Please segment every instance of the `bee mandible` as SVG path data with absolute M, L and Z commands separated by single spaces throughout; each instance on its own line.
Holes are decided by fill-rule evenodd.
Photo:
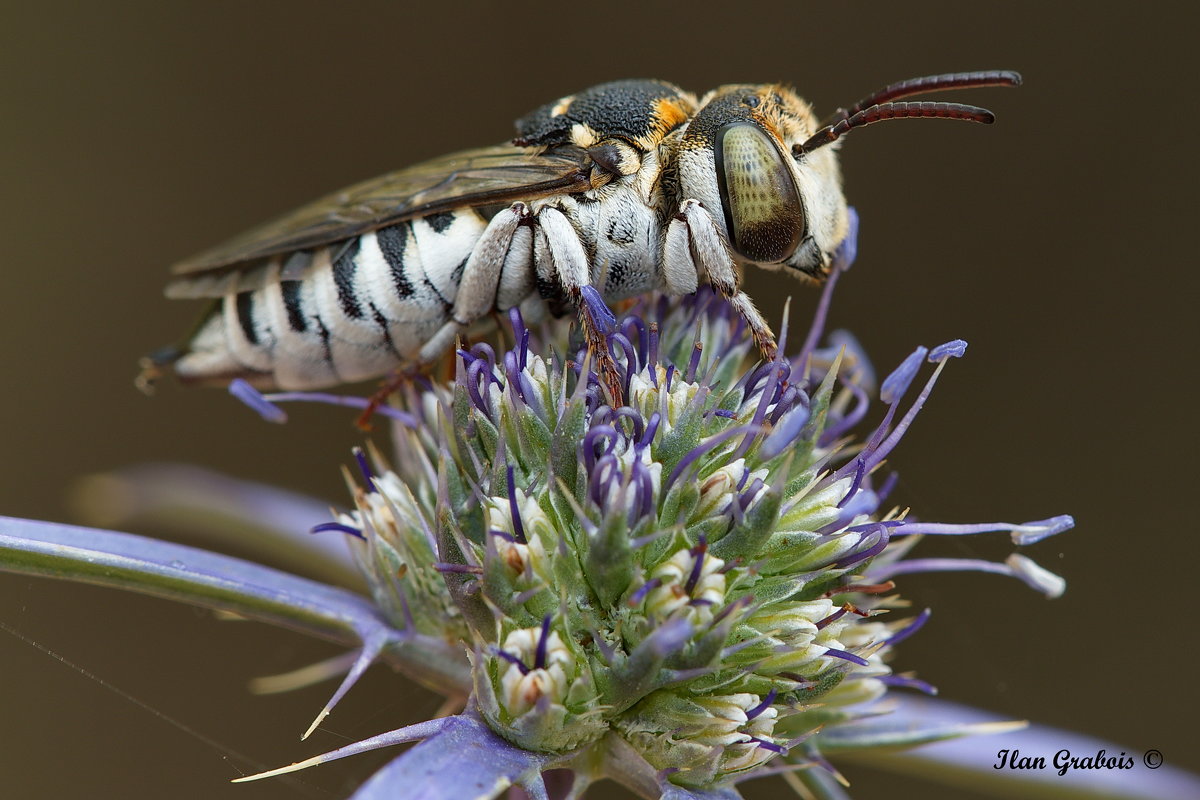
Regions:
M 744 266 L 753 265 L 817 281 L 827 276 L 836 250 L 848 234 L 848 214 L 836 153 L 841 137 L 856 128 L 891 119 L 929 117 L 991 123 L 994 115 L 980 107 L 944 102 L 902 102 L 900 98 L 951 88 L 1020 85 L 1015 71 L 990 71 L 936 75 L 891 84 L 819 123 L 810 106 L 790 89 L 777 85 L 726 85 L 699 98 L 665 81 L 631 80 L 602 84 L 543 106 L 519 120 L 511 143 L 452 154 L 346 188 L 174 266 L 169 298 L 210 298 L 210 307 L 186 343 L 143 361 L 142 387 L 166 371 L 187 383 L 225 383 L 239 377 L 260 388 L 313 389 L 383 376 L 399 367 L 422 367 L 439 360 L 477 320 L 518 306 L 527 318 L 575 312 L 609 393 L 620 402 L 615 366 L 604 336 L 606 304 L 655 290 L 682 296 L 708 282 L 745 320 L 764 359 L 776 358 L 776 339 L 740 283 Z

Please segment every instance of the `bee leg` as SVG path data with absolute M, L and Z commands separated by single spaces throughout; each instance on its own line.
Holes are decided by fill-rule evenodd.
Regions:
M 596 371 L 614 409 L 624 404 L 622 377 L 610 350 L 606 331 L 616 320 L 600 295 L 590 283 L 589 260 L 575 230 L 562 212 L 552 207 L 546 207 L 539 212 L 535 243 L 535 259 L 539 281 L 555 281 L 561 285 L 577 308 L 581 325 L 590 351 L 596 360 Z
M 686 251 L 701 272 L 705 273 L 714 289 L 727 299 L 745 321 L 763 358 L 769 362 L 775 361 L 778 355 L 778 345 L 770 327 L 747 294 L 739 288 L 740 278 L 725 242 L 709 213 L 694 198 L 683 202 L 668 231 L 664 253 L 664 263 L 669 283 L 672 267 L 669 260 L 673 255 L 678 259 Z M 687 243 L 679 241 L 686 226 Z
M 418 364 L 426 366 L 435 362 L 454 346 L 456 340 L 477 320 L 489 313 L 496 304 L 497 288 L 505 261 L 520 223 L 528 214 L 525 204 L 518 202 L 496 214 L 489 223 L 472 250 L 464 267 L 449 320 L 421 347 L 417 357 Z
M 497 286 L 505 260 L 519 224 L 528 213 L 524 203 L 515 203 L 494 216 L 471 251 L 461 277 L 449 319 L 421 348 L 417 356 L 418 369 L 432 365 L 445 355 L 470 325 L 490 311 L 495 306 Z M 370 416 L 401 386 L 411 380 L 417 370 L 396 371 L 372 397 L 367 408 L 356 422 L 360 429 L 370 430 Z
M 379 387 L 372 395 L 366 407 L 354 423 L 361 432 L 369 432 L 373 430 L 371 419 L 379 408 L 387 403 L 388 399 L 403 386 L 411 382 L 419 373 L 419 369 L 415 368 L 393 370 L 387 378 L 381 382 Z

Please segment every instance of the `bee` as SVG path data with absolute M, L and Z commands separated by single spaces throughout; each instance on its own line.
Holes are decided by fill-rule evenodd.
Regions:
M 602 84 L 542 106 L 516 122 L 517 136 L 510 143 L 452 154 L 349 187 L 175 265 L 166 293 L 171 298 L 208 298 L 211 304 L 186 343 L 143 361 L 142 387 L 168 371 L 185 383 L 225 383 L 239 377 L 261 388 L 305 390 L 376 378 L 402 367 L 424 367 L 438 360 L 478 319 L 519 306 L 527 318 L 575 312 L 609 393 L 619 400 L 619 383 L 605 337 L 609 303 L 654 291 L 685 296 L 707 282 L 743 316 L 764 359 L 776 358 L 775 336 L 739 283 L 748 264 L 818 282 L 829 274 L 834 253 L 848 235 L 849 219 L 836 153 L 845 133 L 883 120 L 925 117 L 992 123 L 993 113 L 979 107 L 945 102 L 900 102 L 900 98 L 951 88 L 1020 85 L 1020 76 L 1011 70 L 934 75 L 891 84 L 821 122 L 800 96 L 780 85 L 726 85 L 699 97 L 661 80 L 628 80 Z

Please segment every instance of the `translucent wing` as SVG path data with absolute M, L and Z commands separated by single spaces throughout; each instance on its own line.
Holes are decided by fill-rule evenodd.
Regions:
M 224 273 L 272 256 L 314 249 L 405 220 L 451 209 L 512 202 L 590 189 L 590 162 L 584 150 L 573 146 L 559 146 L 549 149 L 520 148 L 510 145 L 501 145 L 448 155 L 351 186 L 249 231 L 222 245 L 174 265 L 173 274 L 192 276 L 205 272 Z

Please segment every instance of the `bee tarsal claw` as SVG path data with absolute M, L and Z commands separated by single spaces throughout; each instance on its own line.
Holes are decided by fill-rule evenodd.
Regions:
M 387 380 L 382 382 L 379 389 L 371 396 L 367 406 L 354 423 L 358 429 L 365 433 L 373 430 L 372 418 L 381 407 L 387 404 L 391 396 L 414 377 L 414 373 L 410 371 L 395 371 Z

